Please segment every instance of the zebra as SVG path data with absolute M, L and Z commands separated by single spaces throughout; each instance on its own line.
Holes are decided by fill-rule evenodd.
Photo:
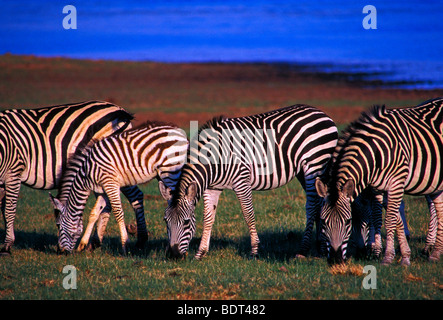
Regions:
M 396 229 L 402 257 L 401 265 L 410 265 L 410 249 L 405 235 L 402 221 L 398 213 L 403 194 L 420 195 L 428 196 L 428 201 L 434 206 L 438 219 L 437 233 L 434 250 L 428 259 L 438 262 L 443 244 L 443 128 L 443 98 L 436 98 L 414 107 L 393 109 L 388 109 L 384 106 L 374 106 L 346 129 L 346 133 L 339 141 L 333 156 L 328 179 L 316 179 L 317 193 L 325 199 L 321 214 L 323 232 L 327 239 L 330 262 L 346 260 L 346 250 L 351 228 L 351 203 L 368 185 L 378 192 L 387 192 L 387 209 L 385 221 L 387 236 L 385 253 L 382 263 L 387 265 L 392 263 L 395 256 L 394 237 Z
M 122 108 L 108 102 L 98 101 L 83 102 L 33 109 L 14 109 L 6 110 L 0 113 L 0 184 L 2 191 L 2 212 L 4 217 L 6 233 L 4 244 L 0 250 L 1 254 L 9 254 L 15 239 L 14 232 L 14 222 L 20 187 L 22 183 L 32 188 L 39 189 L 54 189 L 60 185 L 62 173 L 66 167 L 68 161 L 73 155 L 78 147 L 87 144 L 93 139 L 100 139 L 115 132 L 119 132 L 131 127 L 133 116 Z M 134 189 L 123 190 L 128 195 L 134 194 Z M 143 208 L 137 212 L 143 217 Z M 140 226 L 141 232 L 144 226 Z
M 235 118 L 215 117 L 200 128 L 197 134 L 191 141 L 187 162 L 183 168 L 181 177 L 174 193 L 160 182 L 160 192 L 168 203 L 165 216 L 169 241 L 169 252 L 177 258 L 186 254 L 195 230 L 195 206 L 202 196 L 204 201 L 203 233 L 198 251 L 194 258 L 200 259 L 208 252 L 211 232 L 215 217 L 219 197 L 223 189 L 233 189 L 239 201 L 244 218 L 248 227 L 251 241 L 251 257 L 258 255 L 259 238 L 256 229 L 252 197 L 252 190 L 268 190 L 280 187 L 297 177 L 306 193 L 306 226 L 298 256 L 306 255 L 310 247 L 312 229 L 320 211 L 320 199 L 315 191 L 315 178 L 322 173 L 336 145 L 338 136 L 337 129 L 334 123 L 325 113 L 314 107 L 299 104 L 255 115 Z
M 173 189 L 180 175 L 182 167 L 186 159 L 186 155 L 189 144 L 185 132 L 174 125 L 150 122 L 140 127 L 125 131 L 98 141 L 91 146 L 80 150 L 70 162 L 63 179 L 61 190 L 61 195 L 57 198 L 50 195 L 50 199 L 56 209 L 60 210 L 60 230 L 58 244 L 60 252 L 72 252 L 77 240 L 83 231 L 82 214 L 91 191 L 103 195 L 101 206 L 108 198 L 120 230 L 122 250 L 125 254 L 126 250 L 128 237 L 124 221 L 124 213 L 121 206 L 119 187 L 130 186 L 145 183 L 155 178 L 161 181 L 169 188 Z M 98 218 L 98 214 L 90 214 L 89 222 L 79 246 L 80 251 L 87 245 L 93 227 Z
M 354 242 L 357 247 L 357 253 L 368 256 L 372 255 L 378 258 L 382 252 L 381 228 L 382 226 L 382 210 L 387 208 L 387 198 L 386 194 L 377 193 L 369 187 L 362 191 L 358 197 L 351 203 L 352 221 L 352 233 L 354 236 Z M 429 255 L 434 247 L 437 230 L 437 217 L 434 204 L 428 195 L 426 198 L 430 213 L 430 219 L 428 232 L 425 243 L 425 247 L 422 252 L 426 255 Z M 405 204 L 402 199 L 399 209 L 400 216 L 403 224 L 406 237 L 409 241 L 410 235 L 405 213 Z

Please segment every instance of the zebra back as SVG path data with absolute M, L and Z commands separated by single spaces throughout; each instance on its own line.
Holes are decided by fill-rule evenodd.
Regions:
M 323 112 L 316 108 L 304 105 L 296 105 L 260 114 L 236 118 L 217 117 L 202 126 L 195 137 L 191 141 L 187 162 L 183 168 L 178 187 L 170 200 L 168 194 L 162 193 L 169 203 L 165 216 L 172 255 L 181 256 L 186 252 L 195 230 L 195 205 L 200 198 L 204 196 L 204 227 L 201 244 L 196 257 L 201 258 L 208 250 L 210 236 L 219 196 L 223 189 L 233 189 L 240 202 L 243 215 L 248 226 L 251 239 L 251 255 L 257 255 L 259 241 L 255 225 L 255 216 L 252 201 L 252 190 L 268 190 L 282 186 L 297 177 L 306 193 L 307 198 L 306 207 L 307 222 L 300 251 L 304 256 L 310 246 L 312 227 L 319 213 L 320 207 L 320 200 L 315 191 L 315 178 L 322 173 L 337 142 L 337 129 L 333 121 Z
M 88 144 L 93 139 L 100 139 L 113 133 L 124 130 L 129 127 L 133 116 L 122 108 L 111 103 L 98 101 L 90 101 L 79 103 L 33 109 L 13 109 L 4 111 L 0 120 L 0 132 L 9 137 L 10 141 L 7 145 L 0 140 L 2 154 L 9 154 L 9 163 L 2 162 L 0 176 L 9 168 L 14 167 L 20 162 L 24 169 L 21 180 L 28 186 L 41 189 L 51 189 L 59 185 L 60 180 L 67 163 L 78 148 Z
M 297 176 L 305 189 L 307 179 L 311 180 L 323 173 L 337 140 L 337 130 L 335 124 L 326 114 L 314 107 L 303 105 L 295 105 L 260 114 L 236 118 L 216 117 L 201 126 L 197 134 L 191 141 L 187 162 L 183 169 L 180 184 L 181 193 L 174 198 L 182 197 L 190 182 L 197 181 L 198 185 L 197 197 L 200 198 L 203 192 L 208 186 L 217 187 L 228 186 L 231 182 L 232 177 L 238 173 L 238 166 L 243 166 L 251 168 L 251 185 L 253 190 L 269 190 L 285 184 Z
M 128 186 L 146 182 L 146 179 L 154 174 L 158 174 L 160 179 L 170 188 L 174 190 L 185 160 L 188 143 L 187 138 L 183 131 L 173 124 L 160 122 L 148 122 L 132 129 L 113 134 L 101 140 L 92 140 L 91 144 L 78 149 L 68 164 L 63 176 L 59 191 L 59 200 L 64 204 L 69 196 L 74 180 L 78 177 L 83 180 L 89 178 L 95 183 L 101 183 L 98 171 L 102 173 L 108 171 L 115 172 L 116 178 L 122 179 L 121 186 Z
M 82 217 L 88 195 L 92 191 L 103 195 L 108 199 L 120 228 L 123 248 L 126 246 L 127 236 L 124 224 L 124 215 L 120 200 L 120 188 L 148 182 L 154 178 L 158 178 L 169 188 L 173 188 L 180 175 L 180 171 L 186 159 L 188 144 L 187 138 L 183 131 L 175 126 L 148 123 L 144 126 L 107 137 L 78 151 L 70 162 L 64 176 L 58 199 L 50 198 L 55 206 L 61 211 L 60 220 L 60 233 L 59 242 L 60 248 L 71 251 L 82 229 Z M 86 238 L 82 239 L 82 244 L 86 245 L 95 220 L 91 220 L 88 225 Z
M 398 213 L 404 193 L 415 195 L 430 195 L 435 199 L 440 196 L 443 189 L 443 98 L 436 98 L 414 107 L 406 108 L 388 109 L 384 106 L 376 106 L 363 113 L 360 118 L 349 126 L 340 140 L 334 153 L 326 186 L 319 180 L 316 187 L 320 195 L 327 199 L 321 213 L 323 221 L 323 232 L 329 240 L 330 250 L 330 259 L 338 261 L 345 259 L 347 244 L 350 234 L 351 204 L 368 186 L 378 191 L 388 192 L 388 200 L 386 218 L 387 242 L 384 263 L 388 264 L 392 262 L 394 257 L 394 230 L 397 229 L 403 259 L 402 264 L 409 265 L 410 250 L 404 232 L 404 226 Z
M 392 109 L 388 109 L 384 106 L 376 106 L 362 114 L 360 118 L 348 127 L 339 141 L 334 153 L 330 172 L 331 182 L 330 180 L 331 191 L 339 189 L 347 180 L 352 179 L 356 185 L 354 199 L 368 184 L 384 191 L 388 191 L 388 185 L 392 178 L 402 176 L 406 179 L 405 184 L 405 191 L 412 194 L 431 194 L 443 186 L 443 158 L 441 154 L 443 147 L 443 98 L 436 98 L 414 107 Z M 431 168 L 440 174 L 429 176 L 429 170 L 422 168 Z

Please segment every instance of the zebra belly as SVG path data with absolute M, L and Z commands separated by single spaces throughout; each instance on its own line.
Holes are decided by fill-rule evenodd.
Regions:
M 25 185 L 32 188 L 37 189 L 53 189 L 57 187 L 59 181 L 55 181 L 52 177 L 52 176 L 45 175 L 43 174 L 43 170 L 39 170 L 36 175 L 33 176 L 28 173 L 30 172 L 26 172 L 22 174 L 21 182 Z
M 434 164 L 427 164 L 420 166 L 410 167 L 410 173 L 406 180 L 405 188 L 405 192 L 412 195 L 417 194 L 432 194 L 443 190 L 443 166 L 440 160 L 440 163 L 436 165 Z

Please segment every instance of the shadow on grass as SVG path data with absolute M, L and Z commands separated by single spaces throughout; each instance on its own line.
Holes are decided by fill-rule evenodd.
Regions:
M 259 233 L 260 242 L 259 253 L 259 259 L 273 260 L 275 261 L 286 262 L 295 258 L 301 244 L 303 234 L 302 230 L 275 232 L 270 230 Z M 16 230 L 15 233 L 16 239 L 11 251 L 23 249 L 30 249 L 48 254 L 57 254 L 57 244 L 58 238 L 56 234 L 34 231 L 33 232 Z M 219 251 L 228 250 L 230 249 L 245 259 L 249 259 L 251 247 L 249 234 L 238 238 L 216 237 L 212 237 L 208 254 L 208 258 Z M 168 258 L 166 253 L 168 246 L 168 242 L 166 238 L 160 239 L 151 239 L 147 241 L 144 248 L 136 248 L 136 238 L 131 236 L 128 251 L 130 256 L 142 258 L 148 258 L 154 256 Z M 108 254 L 115 256 L 122 256 L 120 237 L 105 235 L 102 245 L 100 249 Z M 409 242 L 413 256 L 417 258 L 426 259 L 427 255 L 422 252 L 426 240 L 426 236 L 412 236 Z M 193 238 L 190 243 L 188 259 L 193 258 L 198 250 L 201 238 Z M 351 244 L 349 248 L 349 253 L 359 261 L 375 260 L 363 256 L 357 257 L 355 253 L 355 248 Z M 309 256 L 320 256 L 317 250 L 315 240 L 312 238 Z M 1 232 L 0 236 L 3 241 L 4 238 L 4 232 Z
M 303 230 L 294 230 L 289 232 L 285 231 L 279 232 L 269 231 L 265 231 L 259 234 L 260 243 L 258 259 L 267 259 L 282 262 L 287 262 L 295 258 L 299 251 L 301 245 L 303 234 Z M 249 235 L 241 238 L 239 243 L 237 243 L 238 253 L 246 258 L 250 257 L 251 248 Z M 318 256 L 319 254 L 316 248 L 316 244 L 314 238 L 311 239 L 311 248 L 309 252 L 309 256 Z
M 267 259 L 281 261 L 286 261 L 295 258 L 301 243 L 303 231 L 278 232 L 266 231 L 259 234 L 260 240 L 259 255 L 258 259 Z M 240 256 L 246 259 L 250 258 L 251 245 L 249 235 L 237 238 L 212 237 L 208 254 L 209 259 L 212 253 L 216 253 L 221 250 L 226 250 L 231 249 Z M 141 258 L 146 258 L 160 255 L 168 259 L 167 251 L 168 247 L 168 242 L 166 238 L 162 239 L 152 239 L 148 240 L 142 249 L 136 247 L 136 238 L 131 238 L 130 244 L 128 249 L 129 255 Z M 117 256 L 121 256 L 121 245 L 119 237 L 105 237 L 101 249 L 109 254 Z M 187 259 L 193 259 L 199 248 L 201 238 L 193 238 L 190 244 Z M 318 255 L 315 247 L 315 243 L 313 240 L 310 255 Z
M 56 234 L 50 234 L 45 232 L 41 232 L 33 231 L 32 232 L 15 230 L 14 235 L 15 233 L 15 241 L 12 247 L 11 252 L 13 253 L 14 250 L 23 249 L 31 249 L 37 251 L 46 253 L 51 254 L 51 253 L 56 254 L 56 248 L 58 239 Z M 1 242 L 3 242 L 5 237 L 5 233 L 3 231 L 0 235 Z

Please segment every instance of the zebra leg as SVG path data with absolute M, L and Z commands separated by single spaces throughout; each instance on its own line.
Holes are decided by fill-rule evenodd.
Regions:
M 6 255 L 10 254 L 10 250 L 15 240 L 14 229 L 14 222 L 16 213 L 16 209 L 18 198 L 19 193 L 21 185 L 20 177 L 5 182 L 5 192 L 3 196 L 1 207 L 4 219 L 6 232 L 5 240 L 3 245 L 0 251 L 0 255 Z
M 124 187 L 120 189 L 122 193 L 126 196 L 134 210 L 136 216 L 137 226 L 137 238 L 138 238 L 136 246 L 141 248 L 147 240 L 148 238 L 145 219 L 144 218 L 143 195 L 140 189 L 136 186 L 131 186 L 129 187 Z M 101 246 L 106 228 L 110 215 L 112 209 L 108 199 L 105 194 L 102 201 L 105 201 L 103 205 L 99 208 L 101 211 L 97 221 L 97 225 L 96 230 L 94 234 L 91 239 L 88 249 L 93 250 L 96 248 Z M 102 195 L 95 194 L 97 197 L 97 201 L 96 205 L 98 205 L 99 197 L 103 197 Z
M 399 208 L 402 200 L 403 192 L 396 193 L 392 192 L 392 196 L 389 192 L 388 195 L 388 200 L 386 218 L 386 228 L 387 236 L 385 256 L 381 264 L 388 265 L 393 262 L 395 256 L 394 241 L 395 231 L 397 230 L 401 254 L 402 254 L 402 265 L 410 265 L 410 251 L 404 231 L 403 223 L 400 216 L 399 212 Z
M 88 244 L 94 226 L 100 215 L 102 211 L 106 205 L 106 201 L 103 195 L 98 195 L 97 198 L 96 202 L 89 216 L 89 219 L 87 227 L 79 244 L 77 250 L 79 252 L 84 250 Z
M 430 214 L 430 218 L 427 236 L 426 238 L 425 245 L 423 252 L 424 254 L 429 256 L 432 252 L 435 245 L 436 237 L 437 237 L 438 221 L 437 214 L 434 202 L 433 201 L 430 196 L 427 195 L 426 198 L 428 205 Z
M 203 193 L 204 203 L 204 210 L 203 231 L 201 240 L 199 248 L 195 258 L 199 260 L 209 251 L 209 246 L 212 228 L 215 220 L 216 211 L 219 198 L 222 191 L 220 190 L 214 190 L 208 189 Z
M 143 192 L 136 186 L 131 186 L 127 187 L 122 187 L 121 191 L 129 201 L 135 213 L 136 218 L 137 230 L 137 240 L 136 247 L 143 248 L 148 239 L 148 235 L 144 213 L 143 196 Z
M 443 193 L 440 193 L 439 195 L 432 199 L 435 206 L 438 222 L 437 231 L 437 235 L 435 243 L 435 247 L 430 257 L 429 258 L 430 261 L 433 261 L 438 262 L 440 258 L 440 255 L 443 250 Z
M 124 219 L 124 214 L 121 203 L 120 194 L 120 189 L 119 185 L 110 179 L 103 181 L 103 187 L 106 194 L 109 200 L 120 231 L 121 238 L 122 250 L 123 254 L 125 255 L 127 251 L 128 241 L 128 236 Z
M 381 231 L 383 220 L 382 216 L 383 212 L 383 194 L 375 194 L 371 202 L 371 206 L 372 210 L 370 217 L 374 235 L 373 236 L 373 242 L 371 246 L 371 252 L 376 259 L 378 259 L 382 253 L 383 248 L 382 247 Z
M 306 226 L 303 235 L 302 242 L 299 251 L 297 255 L 298 258 L 304 258 L 308 253 L 310 249 L 311 245 L 311 240 L 313 229 L 314 224 L 319 216 L 321 207 L 320 206 L 320 200 L 317 194 L 313 195 L 307 192 L 307 198 L 305 207 L 306 209 Z M 317 244 L 317 248 L 320 254 L 327 252 L 326 246 L 323 247 L 323 243 L 320 239 L 321 234 L 321 230 L 320 221 L 317 224 L 317 235 L 316 240 Z
M 409 240 L 410 238 L 410 233 L 407 222 L 405 214 L 405 205 L 404 200 L 402 200 L 399 210 L 400 216 L 402 220 L 404 228 L 404 232 L 407 239 Z
M 251 258 L 254 258 L 258 256 L 259 240 L 258 234 L 256 229 L 255 218 L 252 199 L 252 191 L 249 183 L 241 183 L 233 187 L 233 189 L 240 203 L 242 212 L 246 223 L 248 227 L 251 240 Z
M 103 238 L 105 233 L 106 227 L 110 217 L 111 207 L 108 200 L 107 200 L 105 209 L 101 212 L 98 221 L 97 220 L 96 230 L 92 239 L 90 243 L 90 249 L 93 250 L 98 247 L 100 247 L 103 242 Z
M 410 258 L 411 252 L 405 232 L 403 220 L 401 218 L 400 212 L 397 217 L 397 232 L 399 243 L 401 254 L 402 256 L 401 265 L 405 266 L 409 266 L 410 264 Z

